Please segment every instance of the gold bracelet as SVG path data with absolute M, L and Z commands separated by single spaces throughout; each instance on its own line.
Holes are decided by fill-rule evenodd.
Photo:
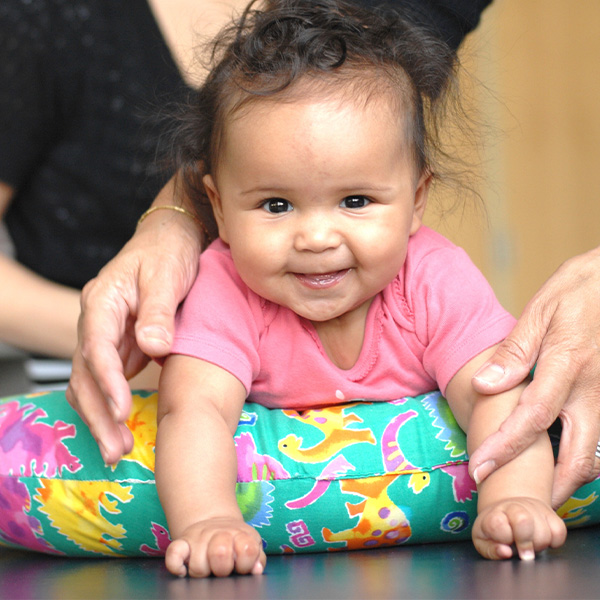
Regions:
M 202 221 L 195 215 L 189 211 L 182 207 L 174 205 L 160 205 L 151 207 L 143 213 L 137 222 L 137 227 L 150 215 L 156 211 L 161 210 L 172 210 L 180 213 L 185 215 L 194 220 L 200 225 L 205 233 L 207 233 L 206 227 Z

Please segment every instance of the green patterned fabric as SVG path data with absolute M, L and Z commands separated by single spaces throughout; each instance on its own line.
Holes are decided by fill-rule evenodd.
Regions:
M 466 441 L 442 396 L 438 392 L 387 402 L 358 402 L 309 411 L 275 410 L 247 403 L 235 435 L 238 458 L 237 498 L 245 519 L 260 532 L 267 553 L 331 551 L 467 539 L 476 513 L 476 489 L 467 472 Z M 133 413 L 127 423 L 135 438 L 135 449 L 115 467 L 106 467 L 87 428 L 59 392 L 0 399 L 0 545 L 68 556 L 162 556 L 170 540 L 154 481 L 154 445 L 156 433 L 156 392 L 135 392 Z M 581 489 L 559 512 L 570 527 L 600 523 L 599 479 Z

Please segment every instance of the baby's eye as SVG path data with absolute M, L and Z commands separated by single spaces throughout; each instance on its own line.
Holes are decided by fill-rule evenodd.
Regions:
M 272 198 L 267 200 L 262 204 L 262 208 L 268 212 L 274 214 L 282 213 L 291 211 L 293 208 L 290 202 L 286 200 L 279 198 Z
M 354 209 L 358 209 L 363 208 L 368 205 L 371 201 L 367 197 L 360 195 L 354 196 L 349 196 L 343 199 L 340 204 L 343 208 Z

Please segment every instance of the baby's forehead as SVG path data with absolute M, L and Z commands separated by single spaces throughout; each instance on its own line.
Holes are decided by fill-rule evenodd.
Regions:
M 399 124 L 411 119 L 414 112 L 414 108 L 408 82 L 395 82 L 367 70 L 363 73 L 330 77 L 309 74 L 305 75 L 283 90 L 269 95 L 258 94 L 246 89 L 240 89 L 230 99 L 230 106 L 224 114 L 225 126 L 242 117 L 258 110 L 268 113 L 274 105 L 289 104 L 327 104 L 334 108 L 343 108 L 349 105 L 355 108 L 377 111 L 384 117 L 390 114 Z

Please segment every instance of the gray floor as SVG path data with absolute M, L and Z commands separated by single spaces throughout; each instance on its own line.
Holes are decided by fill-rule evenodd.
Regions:
M 184 600 L 194 598 L 217 599 L 341 599 L 345 600 L 398 599 L 600 599 L 600 527 L 571 531 L 567 542 L 562 548 L 545 552 L 533 562 L 525 563 L 517 560 L 494 562 L 480 558 L 469 542 L 400 547 L 392 550 L 270 557 L 265 574 L 259 577 L 234 577 L 222 579 L 193 580 L 173 578 L 165 569 L 161 559 L 71 559 L 0 550 L 0 600 L 73 599 L 153 599 L 158 598 Z

